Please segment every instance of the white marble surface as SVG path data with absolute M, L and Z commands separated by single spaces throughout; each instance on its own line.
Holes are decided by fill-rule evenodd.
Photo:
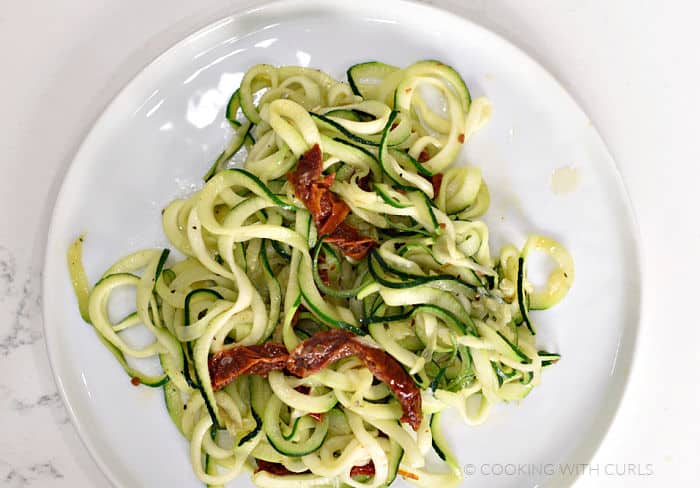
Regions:
M 700 232 L 695 211 L 700 207 L 700 151 L 697 139 L 700 74 L 697 52 L 700 36 L 696 23 L 700 10 L 696 2 L 577 0 L 442 0 L 434 2 L 460 12 L 511 39 L 549 69 L 580 102 L 607 142 L 622 171 L 639 218 L 645 255 L 645 289 L 644 316 L 635 366 L 625 400 L 607 438 L 576 486 L 697 486 L 700 479 L 697 458 L 700 453 L 700 395 L 695 372 L 700 371 L 700 327 L 695 323 L 696 277 L 700 275 Z M 42 334 L 40 284 L 43 250 L 49 214 L 62 176 L 86 131 L 118 89 L 152 58 L 188 32 L 251 1 L 121 0 L 3 0 L 0 5 L 0 164 L 0 204 L 3 212 L 0 240 L 0 487 L 109 487 L 83 447 L 68 420 L 51 375 Z

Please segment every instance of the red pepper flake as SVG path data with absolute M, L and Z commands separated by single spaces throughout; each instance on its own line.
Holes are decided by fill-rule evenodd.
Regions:
M 413 90 L 411 89 L 413 88 L 409 87 L 405 89 L 405 93 L 407 93 L 407 94 L 411 92 Z
M 398 474 L 405 478 L 413 479 L 414 480 L 419 480 L 419 478 L 416 474 L 400 469 L 398 470 Z
M 132 377 L 130 381 L 133 386 L 139 386 L 141 383 L 141 379 L 137 377 Z
M 429 160 L 430 159 L 430 155 L 426 149 L 423 149 L 419 155 L 418 158 L 418 162 L 423 163 Z
M 441 229 L 445 229 L 446 228 L 446 224 L 444 223 L 440 223 L 439 226 Z
M 321 423 L 323 420 L 323 413 L 312 413 L 314 412 L 306 414 L 313 419 L 318 423 Z
M 465 136 L 463 133 L 458 135 L 458 140 L 462 145 L 465 141 Z
M 390 130 L 394 130 L 398 125 L 398 122 L 393 122 L 391 126 Z

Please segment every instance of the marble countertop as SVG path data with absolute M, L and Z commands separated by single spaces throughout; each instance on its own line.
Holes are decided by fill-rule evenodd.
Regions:
M 576 0 L 443 0 L 434 2 L 461 13 L 505 36 L 532 55 L 556 76 L 584 108 L 608 144 L 625 179 L 639 219 L 645 256 L 645 291 L 644 316 L 634 371 L 619 414 L 596 457 L 576 486 L 625 486 L 698 485 L 697 457 L 700 452 L 700 393 L 694 373 L 700 370 L 700 329 L 691 310 L 698 295 L 694 288 L 700 272 L 700 233 L 695 210 L 700 208 L 700 151 L 697 142 L 697 115 L 700 111 L 700 67 L 697 56 L 700 34 L 696 24 L 700 9 L 697 3 L 629 0 L 583 2 Z M 87 130 L 111 98 L 140 68 L 184 34 L 250 1 L 122 0 L 4 0 L 0 12 L 0 108 L 0 163 L 4 176 L 0 181 L 0 201 L 3 211 L 0 244 L 0 487 L 96 487 L 109 486 L 75 433 L 54 384 L 43 340 L 40 287 L 44 243 L 50 213 L 62 176 Z M 607 474 L 604 465 L 651 466 L 643 473 Z

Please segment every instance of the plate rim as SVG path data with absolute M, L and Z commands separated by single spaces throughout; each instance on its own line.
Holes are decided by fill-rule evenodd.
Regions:
M 437 15 L 450 17 L 494 38 L 534 65 L 553 82 L 563 95 L 569 99 L 574 107 L 590 121 L 591 129 L 605 150 L 620 193 L 622 207 L 628 221 L 631 240 L 634 244 L 629 262 L 637 270 L 639 281 L 633 293 L 638 300 L 636 314 L 630 314 L 632 319 L 621 331 L 620 341 L 614 363 L 620 385 L 613 397 L 608 399 L 606 408 L 601 408 L 596 412 L 597 436 L 587 439 L 584 457 L 587 463 L 593 460 L 609 433 L 619 414 L 621 405 L 628 395 L 630 380 L 637 368 L 639 341 L 645 321 L 645 298 L 647 294 L 645 252 L 638 219 L 635 208 L 618 163 L 601 133 L 581 105 L 558 78 L 530 53 L 500 33 L 485 26 L 468 16 L 466 12 L 458 12 L 448 7 L 425 3 L 419 0 L 384 0 L 382 5 L 386 7 L 396 6 L 416 10 L 416 16 L 422 10 Z M 234 21 L 239 17 L 248 16 L 257 12 L 269 12 L 278 9 L 295 10 L 303 8 L 340 12 L 344 7 L 338 3 L 321 0 L 263 0 L 252 5 L 229 9 L 213 9 L 205 20 L 198 19 L 195 26 L 184 26 L 179 33 L 168 32 L 178 40 L 165 46 L 155 56 L 143 61 L 137 69 L 109 99 L 82 137 L 67 167 L 60 175 L 60 185 L 55 197 L 44 241 L 46 245 L 42 261 L 41 296 L 46 297 L 50 279 L 45 271 L 57 226 L 55 217 L 60 204 L 66 197 L 66 182 L 76 170 L 77 163 L 117 101 L 131 85 L 144 76 L 146 72 L 168 55 L 206 33 Z M 109 464 L 99 453 L 75 410 L 64 386 L 63 377 L 65 373 L 60 371 L 56 341 L 50 323 L 46 300 L 42 300 L 41 315 L 46 350 L 53 378 L 72 425 L 84 447 L 107 481 L 113 486 L 122 487 Z M 365 11 L 377 8 L 372 0 L 356 0 L 353 7 Z M 572 486 L 582 475 L 577 472 L 576 476 L 566 479 Z M 621 350 L 627 355 L 625 363 L 617 363 Z M 164 29 L 178 29 L 178 24 L 172 24 Z

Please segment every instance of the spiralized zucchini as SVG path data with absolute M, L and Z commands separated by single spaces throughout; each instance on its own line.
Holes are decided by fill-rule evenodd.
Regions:
M 476 219 L 488 209 L 489 193 L 478 167 L 453 166 L 464 143 L 487 122 L 492 110 L 487 98 L 472 99 L 460 74 L 439 61 L 421 61 L 403 69 L 372 61 L 349 68 L 347 84 L 313 68 L 252 66 L 229 102 L 226 114 L 235 132 L 230 143 L 205 174 L 205 187 L 188 198 L 175 200 L 164 209 L 162 227 L 179 257 L 169 258 L 167 250 L 141 250 L 118 261 L 90 288 L 81 263 L 83 235 L 70 246 L 67 260 L 82 314 L 136 384 L 163 388 L 166 407 L 176 427 L 188 442 L 193 471 L 204 484 L 219 487 L 248 470 L 258 486 L 387 486 L 399 475 L 420 486 L 454 486 L 462 480 L 458 463 L 439 428 L 441 412 L 453 406 L 469 424 L 482 423 L 495 403 L 522 400 L 541 380 L 543 369 L 559 360 L 559 355 L 538 350 L 529 310 L 548 308 L 563 299 L 573 282 L 573 259 L 562 245 L 544 236 L 531 236 L 522 250 L 506 245 L 497 257 L 490 254 L 487 225 Z M 206 362 L 212 354 L 241 345 L 281 342 L 290 351 L 305 339 L 334 326 L 365 336 L 362 341 L 384 350 L 404 366 L 422 390 L 423 420 L 417 432 L 399 422 L 401 407 L 385 383 L 378 383 L 360 359 L 349 357 L 303 379 L 273 371 L 267 377 L 243 375 L 215 393 Z M 322 148 L 324 173 L 336 175 L 330 190 L 351 208 L 347 221 L 378 244 L 365 259 L 353 260 L 318 233 L 310 213 L 297 198 L 286 175 L 296 167 L 299 157 L 317 143 Z M 556 266 L 543 290 L 536 291 L 527 280 L 527 257 L 534 249 L 550 254 Z M 123 287 L 136 290 L 134 313 L 115 321 L 107 311 L 114 291 Z M 154 375 L 141 372 L 133 358 L 156 358 L 163 370 Z M 130 343 L 126 330 L 143 326 L 153 339 L 147 345 Z M 424 461 L 431 448 L 447 463 L 443 471 L 429 472 Z M 256 463 L 275 463 L 284 473 L 256 469 Z M 370 464 L 373 472 L 353 475 L 353 468 Z

